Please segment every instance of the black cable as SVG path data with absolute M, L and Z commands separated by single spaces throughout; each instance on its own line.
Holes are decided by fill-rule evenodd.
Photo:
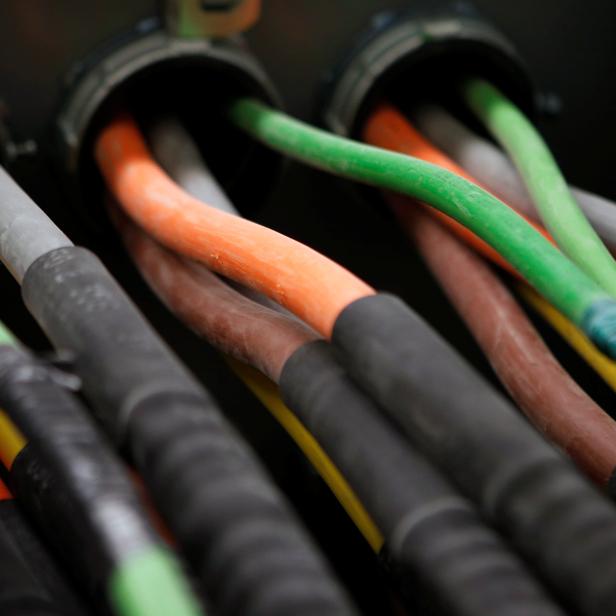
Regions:
M 56 563 L 22 516 L 14 500 L 1 500 L 0 505 L 0 615 L 5 616 L 85 616 L 88 612 L 69 586 Z
M 333 348 L 322 340 L 301 346 L 285 364 L 280 381 L 280 390 L 287 404 L 321 444 L 350 484 L 385 537 L 385 545 L 381 555 L 391 575 L 411 607 L 420 599 L 432 614 L 455 615 L 517 615 L 562 614 L 522 563 L 505 546 L 499 536 L 485 525 L 469 502 L 457 492 L 441 474 L 410 447 L 407 440 L 384 420 L 378 408 L 358 390 L 334 355 Z
M 92 595 L 105 597 L 117 613 L 145 613 L 150 598 L 157 592 L 146 586 L 156 583 L 161 591 L 172 595 L 175 608 L 183 613 L 185 603 L 190 606 L 197 602 L 190 596 L 188 585 L 178 574 L 179 567 L 152 528 L 135 489 L 125 470 L 80 403 L 53 378 L 54 371 L 20 348 L 0 345 L 0 404 L 29 442 L 17 455 L 11 467 L 11 485 L 32 516 L 46 532 L 49 540 L 72 566 L 73 572 L 86 582 Z M 114 589 L 118 579 L 131 580 L 123 583 L 125 598 L 117 600 Z M 149 572 L 135 573 L 135 569 L 142 569 L 147 558 Z M 186 613 L 198 613 L 196 608 L 186 608 Z
M 349 378 L 333 357 L 331 347 L 323 342 L 313 343 L 315 334 L 296 321 L 254 302 L 228 287 L 209 271 L 176 258 L 124 219 L 117 219 L 118 227 L 138 267 L 158 296 L 189 326 L 216 347 L 262 370 L 278 381 L 283 370 L 282 386 L 291 408 L 299 416 L 299 423 L 265 384 L 259 385 L 241 367 L 237 368 L 281 422 L 322 471 L 327 467 L 331 485 L 338 486 L 337 495 L 346 494 L 345 503 L 355 500 L 354 511 L 361 507 L 354 496 L 341 489 L 340 469 L 372 518 L 366 524 L 366 516 L 355 516 L 371 545 L 378 551 L 384 536 L 393 540 L 393 555 L 389 562 L 394 577 L 413 605 L 419 596 L 448 616 L 505 613 L 518 614 L 537 613 L 557 613 L 531 576 L 504 544 L 479 520 L 474 509 L 436 471 L 410 450 L 409 442 L 387 425 L 387 421 Z M 302 425 L 307 425 L 339 470 L 314 453 L 316 444 Z M 509 601 L 513 593 L 521 598 L 520 603 Z M 417 588 L 416 580 L 422 580 L 422 589 Z
M 379 295 L 359 300 L 344 310 L 336 322 L 333 339 L 344 355 L 345 365 L 427 456 L 447 472 L 467 494 L 478 502 L 487 518 L 492 520 L 508 535 L 523 554 L 569 602 L 588 615 L 616 614 L 616 558 L 616 512 L 612 504 L 601 494 L 563 457 L 558 453 L 442 339 L 403 303 L 393 296 Z
M 26 272 L 22 289 L 26 304 L 57 347 L 73 352 L 76 371 L 83 380 L 85 392 L 116 441 L 127 446 L 155 501 L 193 565 L 219 613 L 266 616 L 353 614 L 346 597 L 329 575 L 329 571 L 280 496 L 267 479 L 254 455 L 244 446 L 207 395 L 169 351 L 94 255 L 81 248 L 62 248 L 39 258 Z

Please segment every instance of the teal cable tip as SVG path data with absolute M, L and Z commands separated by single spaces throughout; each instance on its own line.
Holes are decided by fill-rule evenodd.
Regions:
M 610 299 L 603 299 L 593 303 L 587 310 L 582 319 L 581 328 L 590 340 L 604 353 L 612 359 L 616 359 L 616 300 Z

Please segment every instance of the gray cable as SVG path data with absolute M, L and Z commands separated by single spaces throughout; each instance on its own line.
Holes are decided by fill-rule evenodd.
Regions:
M 73 244 L 64 234 L 18 185 L 4 169 L 0 166 L 0 259 L 15 278 L 21 284 L 24 275 L 32 263 L 40 257 L 57 248 L 72 246 Z
M 509 158 L 495 145 L 477 135 L 440 107 L 434 106 L 423 106 L 413 116 L 418 128 L 438 147 L 463 167 L 482 184 L 505 202 L 534 220 L 539 221 L 537 210 L 527 190 Z M 600 236 L 612 249 L 616 251 L 616 204 L 604 198 L 575 187 L 571 187 L 572 192 L 592 225 Z
M 158 121 L 148 131 L 148 141 L 155 157 L 164 170 L 187 192 L 196 198 L 223 211 L 238 215 L 239 213 L 222 189 L 206 165 L 196 145 L 187 131 L 177 118 L 169 117 Z
M 151 126 L 147 136 L 149 144 L 156 160 L 170 177 L 187 192 L 197 199 L 223 211 L 240 216 L 241 214 L 228 198 L 207 166 L 191 136 L 178 119 L 174 117 L 167 117 L 156 122 Z M 296 319 L 296 315 L 266 296 L 250 288 L 223 277 L 224 281 L 234 289 L 253 301 Z M 195 263 L 195 266 L 208 271 L 203 265 Z

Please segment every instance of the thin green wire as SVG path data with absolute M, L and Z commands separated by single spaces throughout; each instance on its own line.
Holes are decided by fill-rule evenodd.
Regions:
M 7 346 L 17 346 L 18 342 L 16 338 L 8 328 L 0 321 L 0 345 Z
M 109 583 L 110 600 L 115 612 L 124 616 L 204 616 L 205 613 L 197 604 L 176 560 L 166 549 L 154 546 L 139 554 L 133 556 L 118 565 L 112 574 Z
M 610 294 L 616 296 L 616 262 L 588 221 L 573 196 L 554 158 L 542 137 L 521 111 L 496 88 L 481 79 L 470 79 L 463 84 L 462 91 L 470 108 L 511 157 L 532 197 L 543 221 L 565 253 Z
M 339 137 L 305 124 L 252 99 L 241 99 L 234 102 L 228 110 L 232 121 L 255 138 L 275 149 L 313 166 L 353 180 L 402 193 L 420 200 L 444 212 L 470 229 L 493 247 L 507 260 L 546 298 L 610 354 L 616 355 L 616 301 L 516 213 L 490 194 L 468 181 L 444 169 L 416 158 L 384 150 Z

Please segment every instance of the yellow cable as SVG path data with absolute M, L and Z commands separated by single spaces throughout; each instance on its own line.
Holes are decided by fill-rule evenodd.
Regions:
M 280 398 L 277 387 L 273 382 L 254 369 L 233 359 L 228 358 L 228 362 L 236 373 L 293 439 L 332 491 L 337 499 L 374 551 L 379 553 L 384 541 L 383 536 L 361 503 L 353 490 L 329 457 L 311 434 Z
M 0 460 L 6 469 L 10 470 L 16 457 L 25 446 L 27 442 L 25 438 L 3 410 L 0 410 Z
M 570 321 L 528 285 L 523 283 L 517 283 L 518 291 L 527 303 L 551 325 L 563 338 L 599 375 L 612 389 L 616 392 L 616 362 L 612 361 L 605 355 Z

